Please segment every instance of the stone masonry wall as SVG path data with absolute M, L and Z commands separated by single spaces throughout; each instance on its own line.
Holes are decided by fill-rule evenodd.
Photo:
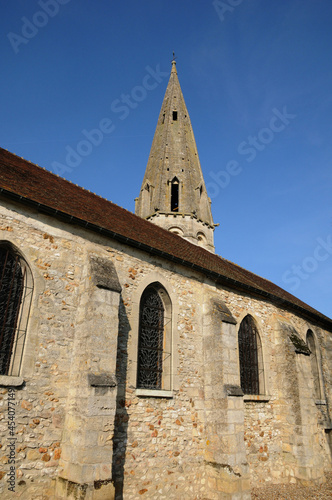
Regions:
M 15 449 L 16 485 L 15 490 L 26 498 L 44 499 L 51 498 L 59 465 L 63 425 L 65 416 L 68 388 L 68 376 L 72 360 L 71 356 L 75 331 L 75 321 L 81 275 L 81 265 L 84 261 L 84 246 L 74 245 L 71 236 L 53 228 L 51 235 L 46 225 L 32 219 L 25 221 L 20 214 L 3 209 L 0 225 L 0 236 L 2 241 L 9 241 L 21 252 L 31 269 L 34 281 L 34 290 L 28 327 L 23 367 L 24 385 L 14 390 L 16 404 L 14 420 L 16 445 Z M 7 410 L 8 388 L 1 388 L 1 419 L 0 428 L 1 434 L 0 465 L 0 498 L 12 498 L 12 493 L 8 489 L 7 479 L 9 450 L 8 415 Z M 72 258 L 75 249 L 75 259 Z
M 0 232 L 2 241 L 9 241 L 19 249 L 29 265 L 34 278 L 34 293 L 23 365 L 24 386 L 16 389 L 16 491 L 31 499 L 61 498 L 63 491 L 54 496 L 58 476 L 70 480 L 71 464 L 79 465 L 82 488 L 71 496 L 70 489 L 66 489 L 67 498 L 111 498 L 110 489 L 106 490 L 108 479 L 114 481 L 116 498 L 135 498 L 241 499 L 248 498 L 246 491 L 232 486 L 246 474 L 248 460 L 252 484 L 258 484 L 264 481 L 287 482 L 302 480 L 322 479 L 324 470 L 330 467 L 330 457 L 324 428 L 326 416 L 319 421 L 320 410 L 311 398 L 312 384 L 309 359 L 293 352 L 280 327 L 280 323 L 290 324 L 304 340 L 309 327 L 321 341 L 322 379 L 325 385 L 327 402 L 331 396 L 331 335 L 302 319 L 265 301 L 217 286 L 197 273 L 77 228 L 64 225 L 32 211 L 27 218 L 18 206 L 9 205 L 1 211 Z M 138 301 L 140 290 L 150 281 L 165 284 L 173 305 L 173 398 L 138 396 L 135 389 Z M 90 328 L 82 334 L 82 307 L 89 279 L 91 255 L 113 263 L 122 290 L 118 305 L 117 352 L 114 346 L 114 363 L 103 357 L 103 338 L 94 343 L 93 314 Z M 266 400 L 247 401 L 222 395 L 223 384 L 239 384 L 236 335 L 241 321 L 248 312 L 256 319 L 262 342 Z M 215 373 L 222 372 L 218 397 L 213 396 L 214 378 L 207 384 L 204 335 L 209 334 L 209 322 L 203 322 L 203 306 L 213 295 L 226 304 L 238 324 L 220 330 L 229 349 L 213 360 Z M 7 387 L 2 387 L 0 404 L 0 498 L 12 498 L 7 489 L 8 456 Z M 77 442 L 83 453 L 75 456 L 75 445 L 68 416 L 75 405 L 81 388 L 90 408 L 82 422 L 89 422 L 88 430 L 76 426 Z M 87 377 L 79 375 L 81 369 L 86 373 L 116 372 L 116 388 L 106 392 L 89 388 Z M 221 450 L 209 455 L 211 422 L 209 415 L 211 410 L 224 412 L 225 418 L 219 428 Z M 91 467 L 94 460 L 93 447 L 89 449 L 89 458 L 84 456 L 84 448 L 92 443 L 96 447 L 95 462 L 105 465 Z M 105 342 L 114 342 L 115 331 L 110 327 L 105 329 Z M 222 458 L 226 463 L 216 461 L 215 476 L 210 474 L 211 456 Z M 89 481 L 84 483 L 84 463 L 89 464 Z M 100 290 L 93 300 L 98 304 L 106 290 Z M 243 437 L 243 455 L 234 449 Z M 105 403 L 114 397 L 114 405 L 105 412 Z M 231 429 L 235 429 L 233 419 L 237 419 L 236 436 L 232 440 Z M 290 387 L 295 379 L 298 395 L 292 393 Z M 290 352 L 286 372 L 284 368 L 286 350 Z M 94 398 L 97 394 L 102 398 L 96 407 Z M 325 405 L 325 416 L 330 408 Z M 287 386 L 287 369 L 290 377 Z
M 305 341 L 308 329 L 312 329 L 319 340 L 322 365 L 322 382 L 326 390 L 330 391 L 330 374 L 327 365 L 331 360 L 331 349 L 325 347 L 332 335 L 327 333 L 285 310 L 246 296 L 240 296 L 233 293 L 227 295 L 223 290 L 221 296 L 225 298 L 225 302 L 238 322 L 238 326 L 245 315 L 250 314 L 254 317 L 261 337 L 264 363 L 265 391 L 262 393 L 269 397 L 245 398 L 245 438 L 252 485 L 258 485 L 265 482 L 306 482 L 312 480 L 324 480 L 324 470 L 331 468 L 331 458 L 325 429 L 329 424 L 331 416 L 329 412 L 329 398 L 321 405 L 316 405 L 313 390 L 313 381 L 309 357 L 302 354 L 296 354 L 288 336 L 284 335 L 280 327 L 280 322 L 287 324 Z
M 180 277 L 173 271 L 163 269 L 160 262 L 145 263 L 132 255 L 115 255 L 116 266 L 123 285 L 123 306 L 120 317 L 120 331 L 118 355 L 118 379 L 121 384 L 116 418 L 114 475 L 118 494 L 123 490 L 125 498 L 137 498 L 144 493 L 144 498 L 193 498 L 205 490 L 204 468 L 202 459 L 204 444 L 204 403 L 202 354 L 201 311 L 201 290 L 198 284 L 193 288 L 191 280 Z M 179 361 L 177 371 L 180 381 L 172 399 L 156 398 L 142 398 L 135 395 L 134 385 L 128 381 L 128 363 L 133 365 L 136 373 L 136 358 L 127 359 L 135 333 L 130 329 L 134 314 L 138 312 L 133 306 L 133 296 L 141 281 L 156 271 L 156 266 L 160 277 L 168 281 L 170 291 L 179 303 L 179 313 L 175 327 L 178 333 L 179 344 L 175 346 Z

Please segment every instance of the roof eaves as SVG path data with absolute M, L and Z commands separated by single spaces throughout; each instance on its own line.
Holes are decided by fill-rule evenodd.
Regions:
M 266 298 L 283 305 L 285 308 L 298 311 L 303 316 L 311 318 L 332 332 L 332 321 L 328 318 L 325 319 L 306 309 L 296 304 L 264 290 L 239 281 L 211 270 L 187 260 L 180 258 L 151 246 L 113 231 L 74 216 L 67 213 L 22 196 L 0 187 L 0 193 L 13 200 L 22 202 L 27 205 L 37 208 L 40 212 L 58 217 L 68 223 L 76 224 L 87 229 L 113 238 L 122 243 L 142 250 L 195 270 L 211 278 L 212 280 L 221 284 L 231 285 L 238 290 L 247 291 Z

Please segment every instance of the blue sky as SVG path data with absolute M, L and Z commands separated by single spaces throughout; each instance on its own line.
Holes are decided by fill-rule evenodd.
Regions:
M 184 0 L 107 1 L 77 0 L 17 0 L 3 3 L 1 17 L 0 142 L 1 146 L 68 179 L 132 211 L 143 177 L 159 112 L 168 80 L 173 49 L 176 53 L 178 74 L 193 126 L 204 176 L 212 201 L 213 217 L 220 225 L 215 232 L 216 251 L 220 255 L 276 283 L 328 316 L 332 318 L 332 56 L 332 2 L 328 0 L 225 0 L 220 2 Z

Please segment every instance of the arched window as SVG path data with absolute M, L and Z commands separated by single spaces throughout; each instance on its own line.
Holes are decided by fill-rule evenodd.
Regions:
M 154 389 L 159 390 L 163 389 L 170 390 L 171 356 L 171 337 L 170 333 L 171 321 L 170 300 L 166 291 L 157 283 L 147 287 L 142 295 L 140 303 L 139 335 L 138 344 L 137 386 L 140 389 Z
M 171 183 L 171 209 L 172 213 L 174 211 L 178 212 L 179 210 L 179 182 L 177 178 L 175 176 Z
M 245 395 L 246 394 L 264 394 L 264 386 L 263 365 L 261 343 L 256 324 L 252 316 L 248 315 L 242 320 L 240 327 L 238 336 L 240 371 L 241 387 Z
M 312 331 L 308 329 L 307 336 L 307 344 L 311 352 L 310 356 L 312 375 L 313 375 L 314 389 L 314 394 L 316 399 L 323 399 L 322 394 L 320 380 L 319 370 L 319 366 L 317 356 L 317 352 L 315 339 Z
M 207 244 L 207 240 L 205 234 L 203 232 L 199 232 L 198 231 L 197 236 L 198 245 L 203 246 L 205 246 Z
M 18 375 L 20 370 L 23 353 L 28 315 L 28 310 L 30 306 L 32 291 L 32 283 L 31 276 L 28 276 L 28 269 L 24 261 L 7 245 L 0 245 L 0 375 Z
M 183 234 L 184 234 L 182 229 L 175 226 L 170 228 L 169 227 L 169 231 L 173 233 L 178 235 L 183 236 Z

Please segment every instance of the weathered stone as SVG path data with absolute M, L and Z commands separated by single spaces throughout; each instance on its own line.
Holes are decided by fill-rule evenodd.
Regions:
M 117 383 L 115 378 L 112 374 L 102 373 L 100 374 L 88 373 L 88 378 L 89 384 L 93 387 L 110 387 L 112 388 L 116 387 Z
M 27 459 L 33 461 L 42 459 L 41 458 L 40 452 L 34 449 L 27 451 Z
M 105 259 L 92 255 L 90 258 L 91 274 L 93 283 L 98 287 L 117 292 L 121 293 L 121 286 L 119 282 L 117 274 L 113 263 L 109 259 Z
M 19 383 L 14 388 L 10 377 L 4 376 L 0 402 L 1 420 L 0 424 L 2 477 L 8 472 L 10 437 L 14 437 L 15 467 L 23 481 L 18 494 L 23 498 L 81 498 L 85 500 L 112 499 L 116 495 L 131 500 L 141 495 L 150 500 L 157 498 L 192 500 L 198 498 L 244 500 L 250 497 L 249 483 L 320 481 L 331 467 L 332 336 L 315 314 L 288 307 L 270 297 L 220 281 L 216 283 L 204 271 L 184 266 L 182 261 L 152 254 L 146 247 L 134 248 L 131 241 L 118 241 L 112 236 L 41 211 L 15 200 L 1 197 L 0 227 L 12 229 L 5 232 L 6 245 L 10 244 L 25 265 L 30 301 L 28 310 L 23 309 L 22 320 L 28 319 Z M 164 324 L 160 321 L 164 344 L 161 389 L 137 388 L 139 331 L 142 294 L 150 285 L 158 290 L 164 310 Z M 260 394 L 242 394 L 238 342 L 240 323 L 250 314 L 257 327 Z M 311 354 L 302 351 L 309 331 L 313 331 L 317 363 L 315 374 Z M 193 232 L 203 224 L 194 216 L 183 214 L 183 225 Z M 14 395 L 14 436 L 9 435 L 8 402 Z M 0 498 L 6 500 L 12 498 L 5 481 L 0 481 Z M 173 112 L 174 96 L 166 108 Z M 205 252 L 193 246 L 192 252 Z
M 31 411 L 32 407 L 32 403 L 24 400 L 21 403 L 21 407 L 25 409 L 26 410 Z

